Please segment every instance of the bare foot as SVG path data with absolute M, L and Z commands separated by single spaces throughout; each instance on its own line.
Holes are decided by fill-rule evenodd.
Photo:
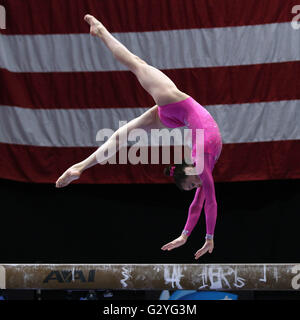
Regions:
M 65 187 L 73 181 L 79 179 L 80 175 L 81 175 L 81 171 L 74 166 L 72 166 L 63 173 L 56 182 L 56 187 L 59 188 Z
M 84 16 L 84 20 L 90 25 L 90 34 L 94 36 L 98 35 L 100 30 L 105 27 L 103 25 L 103 24 L 93 16 L 88 14 Z

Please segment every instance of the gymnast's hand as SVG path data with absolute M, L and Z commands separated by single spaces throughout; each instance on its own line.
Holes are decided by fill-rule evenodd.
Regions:
M 202 248 L 198 250 L 195 254 L 195 259 L 197 259 L 203 255 L 208 251 L 209 253 L 213 253 L 212 252 L 214 248 L 214 244 L 213 240 L 210 240 L 208 238 Z
M 181 236 L 170 242 L 164 245 L 161 249 L 165 251 L 166 250 L 170 251 L 171 250 L 178 247 L 183 245 L 187 241 L 187 237 L 186 237 L 182 235 Z

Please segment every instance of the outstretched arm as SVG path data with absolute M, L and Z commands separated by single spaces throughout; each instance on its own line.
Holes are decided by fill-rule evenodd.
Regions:
M 204 163 L 205 164 L 204 169 L 200 176 L 203 185 L 196 191 L 194 199 L 190 206 L 187 221 L 183 231 L 183 235 L 190 235 L 195 226 L 199 219 L 202 209 L 204 201 L 205 199 L 205 206 L 206 224 L 207 236 L 213 236 L 216 221 L 217 213 L 217 205 L 215 195 L 214 183 L 212 175 L 213 163 L 213 155 L 206 153 Z
M 182 234 L 186 236 L 189 236 L 197 223 L 199 219 L 202 210 L 204 199 L 205 199 L 204 194 L 203 187 L 199 187 L 201 188 L 197 188 L 194 198 L 194 199 L 189 208 L 188 217 L 183 231 Z
M 204 169 L 200 177 L 201 178 L 204 191 L 205 199 L 205 203 L 204 208 L 206 219 L 206 230 L 207 236 L 213 236 L 216 222 L 217 214 L 217 204 L 215 195 L 215 191 L 214 182 L 212 174 L 213 164 L 213 155 L 209 154 L 205 154 L 205 164 Z
M 203 172 L 200 175 L 202 182 L 203 189 L 205 197 L 205 203 L 204 208 L 206 219 L 206 241 L 203 247 L 197 251 L 195 255 L 195 259 L 197 259 L 207 252 L 207 250 L 210 254 L 213 250 L 214 246 L 213 238 L 216 221 L 217 215 L 217 204 L 215 195 L 214 180 L 213 182 L 212 172 L 214 164 L 214 160 L 212 154 L 205 154 L 205 164 Z

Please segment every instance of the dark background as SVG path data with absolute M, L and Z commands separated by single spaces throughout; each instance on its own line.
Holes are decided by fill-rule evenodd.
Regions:
M 33 184 L 4 180 L 0 180 L 0 187 L 2 207 L 1 214 L 1 238 L 0 247 L 1 263 L 194 263 L 194 253 L 204 244 L 205 228 L 205 216 L 203 210 L 199 221 L 185 245 L 167 253 L 160 249 L 163 245 L 179 236 L 185 224 L 189 207 L 194 195 L 194 191 L 187 192 L 179 190 L 174 184 L 124 185 L 91 185 L 73 184 L 63 189 L 56 189 L 54 184 Z M 300 187 L 300 180 L 282 180 L 280 181 L 264 181 L 219 183 L 215 184 L 218 207 L 218 217 L 215 232 L 215 248 L 212 254 L 206 254 L 196 263 L 261 263 L 300 262 Z

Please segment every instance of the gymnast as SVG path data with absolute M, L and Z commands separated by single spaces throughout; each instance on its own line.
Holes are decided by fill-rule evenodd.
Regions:
M 217 215 L 217 205 L 212 174 L 214 166 L 220 155 L 222 148 L 222 140 L 218 126 L 208 111 L 188 95 L 178 89 L 175 85 L 164 73 L 150 65 L 132 53 L 111 34 L 100 21 L 91 15 L 85 15 L 84 19 L 90 26 L 91 35 L 99 37 L 111 52 L 116 59 L 134 73 L 142 87 L 152 96 L 156 105 L 118 129 L 111 137 L 86 159 L 68 168 L 56 181 L 56 188 L 64 187 L 79 178 L 82 172 L 90 167 L 107 160 L 104 155 L 110 150 L 119 150 L 124 136 L 128 135 L 132 129 L 143 129 L 148 132 L 152 129 L 174 128 L 186 126 L 192 130 L 192 141 L 191 164 L 187 164 L 184 160 L 181 164 L 172 165 L 164 169 L 165 175 L 172 176 L 177 186 L 184 190 L 191 190 L 196 188 L 195 196 L 189 208 L 188 217 L 184 228 L 180 236 L 174 240 L 164 245 L 161 249 L 168 251 L 183 245 L 187 240 L 199 218 L 203 205 L 206 219 L 206 234 L 204 246 L 195 253 L 195 260 L 207 252 L 212 253 L 214 246 L 213 238 Z M 204 165 L 202 171 L 199 175 L 196 169 L 197 164 L 195 136 L 196 129 L 204 129 Z

